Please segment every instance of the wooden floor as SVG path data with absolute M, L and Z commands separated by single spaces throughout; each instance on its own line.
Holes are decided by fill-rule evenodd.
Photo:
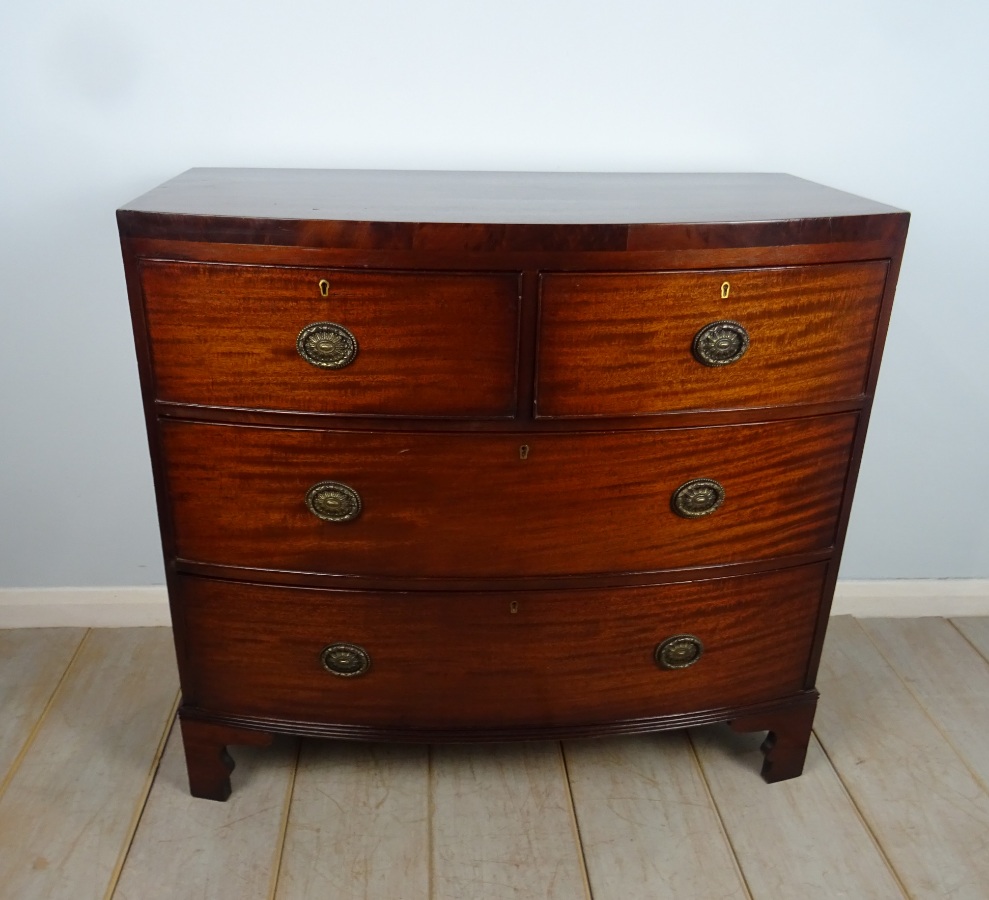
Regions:
M 189 798 L 174 717 L 178 689 L 167 629 L 0 631 L 0 899 L 116 897 L 120 900 L 298 898 L 385 900 L 591 897 L 595 900 L 766 898 L 989 898 L 989 619 L 839 620 L 832 621 L 819 684 L 822 698 L 805 775 L 770 787 L 758 777 L 760 735 L 734 735 L 723 725 L 683 733 L 568 743 L 425 747 L 282 741 L 266 751 L 235 748 L 234 795 L 226 805 Z

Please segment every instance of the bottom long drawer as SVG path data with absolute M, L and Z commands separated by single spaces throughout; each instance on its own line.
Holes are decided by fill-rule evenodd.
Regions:
M 751 575 L 655 586 L 584 590 L 477 593 L 354 592 L 234 583 L 187 576 L 177 579 L 184 704 L 214 713 L 295 721 L 410 729 L 588 725 L 758 703 L 803 690 L 825 570 L 821 564 Z

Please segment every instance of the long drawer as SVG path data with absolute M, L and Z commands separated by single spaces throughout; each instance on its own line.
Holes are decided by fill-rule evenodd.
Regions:
M 618 433 L 551 434 L 381 433 L 288 429 L 162 421 L 161 442 L 178 558 L 214 564 L 322 573 L 389 576 L 486 577 L 634 572 L 745 561 L 829 549 L 833 543 L 857 416 L 844 414 L 770 423 Z M 721 503 L 708 514 L 690 517 L 692 502 L 717 504 L 714 482 L 722 490 Z
M 660 586 L 562 592 L 460 593 L 387 593 L 334 591 L 237 584 L 186 576 L 180 578 L 185 628 L 183 686 L 185 706 L 228 714 L 383 727 L 487 727 L 589 724 L 762 702 L 802 690 L 826 566 L 814 565 L 762 574 Z
M 157 399 L 190 404 L 345 414 L 456 417 L 509 417 L 515 414 L 519 307 L 519 275 L 512 273 L 395 273 L 159 261 L 143 261 L 140 268 Z
M 859 398 L 864 392 L 888 263 L 884 261 L 772 268 L 644 273 L 548 273 L 541 276 L 537 394 L 536 413 L 540 417 L 625 416 L 674 411 L 769 407 Z

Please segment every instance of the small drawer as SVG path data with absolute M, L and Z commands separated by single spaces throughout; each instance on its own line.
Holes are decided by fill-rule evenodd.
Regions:
M 161 423 L 162 448 L 178 557 L 195 562 L 331 574 L 477 578 L 636 572 L 747 561 L 831 548 L 858 416 L 845 414 L 760 424 L 613 433 L 559 434 L 379 433 L 284 429 L 169 421 Z
M 143 261 L 140 269 L 158 400 L 210 406 L 363 415 L 451 417 L 510 417 L 515 415 L 520 276 L 513 273 L 400 273 L 153 261 Z
M 732 270 L 619 274 L 544 274 L 541 278 L 536 416 L 542 417 L 635 416 L 674 411 L 761 408 L 853 399 L 863 395 L 888 267 L 887 261 L 861 263 Z
M 239 584 L 186 576 L 178 578 L 184 655 L 183 689 L 185 705 L 228 714 L 339 724 L 414 728 L 582 725 L 759 703 L 803 690 L 826 567 L 815 565 L 760 574 L 671 585 L 562 592 L 428 593 L 349 592 Z

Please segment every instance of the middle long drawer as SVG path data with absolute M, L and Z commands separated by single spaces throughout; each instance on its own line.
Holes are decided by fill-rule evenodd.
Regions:
M 829 549 L 833 544 L 857 415 L 843 414 L 769 423 L 615 433 L 554 434 L 382 433 L 328 431 L 166 421 L 161 422 L 163 461 L 170 494 L 177 556 L 190 561 L 244 567 L 334 574 L 471 578 L 635 572 L 739 562 Z M 723 499 L 712 513 L 689 518 L 675 512 L 672 497 L 683 485 L 700 479 L 718 483 Z M 317 513 L 335 514 L 347 521 L 325 521 Z

